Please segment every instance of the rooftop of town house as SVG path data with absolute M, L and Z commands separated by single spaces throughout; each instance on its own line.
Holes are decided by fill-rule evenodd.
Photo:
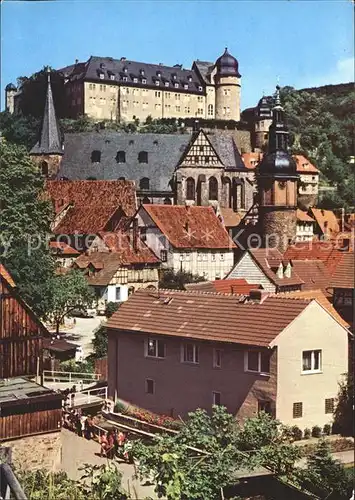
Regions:
M 53 203 L 58 220 L 57 224 L 54 228 L 55 234 L 72 234 L 76 233 L 89 234 L 96 234 L 98 231 L 107 229 L 110 221 L 117 213 L 123 216 L 133 216 L 137 208 L 135 189 L 134 181 L 47 181 L 46 186 L 46 192 Z
M 297 220 L 303 222 L 310 222 L 314 223 L 315 222 L 313 218 L 308 215 L 307 212 L 303 211 L 304 210 L 297 209 Z
M 209 281 L 197 283 L 191 283 L 185 285 L 185 289 L 191 291 L 206 291 L 223 293 L 227 294 L 240 295 L 244 294 L 249 295 L 250 290 L 262 288 L 260 284 L 252 284 L 248 283 L 245 279 L 223 279 L 221 280 Z
M 307 242 L 300 242 L 293 244 L 288 247 L 283 255 L 284 260 L 288 261 L 291 260 L 320 260 L 324 262 L 331 276 L 344 255 L 344 251 L 339 249 L 339 242 L 334 240 L 324 241 L 316 241 L 312 240 Z
M 342 254 L 342 258 L 339 263 L 332 277 L 330 285 L 333 289 L 334 288 L 355 289 L 355 267 L 354 263 L 355 257 L 354 252 L 347 252 Z
M 310 300 L 304 300 L 285 298 L 274 296 L 263 298 L 258 302 L 253 300 L 245 302 L 245 297 L 207 292 L 160 290 L 156 291 L 139 290 L 132 295 L 109 320 L 107 325 L 109 329 L 148 333 L 188 339 L 223 342 L 267 347 L 309 304 Z
M 0 405 L 23 403 L 23 400 L 29 400 L 33 398 L 52 396 L 57 396 L 59 400 L 63 396 L 26 378 L 18 377 L 8 379 L 0 380 Z
M 293 155 L 293 157 L 296 162 L 297 169 L 297 173 L 317 174 L 319 171 L 308 159 L 301 155 Z M 255 169 L 257 165 L 263 158 L 263 153 L 253 152 L 248 153 L 243 153 L 242 156 L 243 161 L 246 167 L 251 170 Z
M 215 213 L 212 207 L 202 206 L 157 205 L 148 205 L 142 206 L 159 229 L 168 240 L 173 247 L 180 249 L 209 249 L 213 250 L 222 249 L 234 249 L 235 245 L 225 228 Z
M 4 278 L 11 287 L 15 287 L 16 286 L 15 282 L 10 274 L 4 265 L 0 263 L 0 277 Z
M 282 292 L 277 294 L 278 297 L 292 298 L 301 300 L 305 299 L 310 300 L 314 299 L 325 309 L 331 314 L 336 321 L 344 327 L 348 329 L 349 324 L 342 318 L 325 295 L 322 290 L 315 290 L 298 291 Z
M 329 210 L 319 209 L 315 208 L 311 208 L 311 213 L 316 221 L 321 230 L 323 234 L 326 234 L 332 237 L 336 236 L 340 231 L 340 227 L 338 219 L 336 215 L 333 211 Z
M 329 295 L 329 289 L 331 277 L 330 273 L 323 261 L 319 260 L 299 260 L 291 259 L 291 264 L 294 271 L 303 281 L 302 290 L 305 291 L 311 290 L 320 289 L 327 295 Z
M 46 349 L 55 352 L 65 352 L 75 350 L 79 347 L 79 344 L 71 343 L 64 339 L 58 339 L 44 338 L 43 341 L 43 349 Z
M 284 272 L 288 262 L 284 260 L 282 253 L 277 248 L 259 248 L 257 249 L 250 249 L 249 252 L 256 263 L 263 272 L 275 286 L 284 286 L 303 285 L 304 283 L 303 279 L 299 277 L 295 270 L 291 266 L 291 272 L 290 277 L 285 276 L 283 271 L 282 277 L 278 276 L 277 272 L 281 264 Z
M 79 252 L 67 243 L 60 241 L 51 241 L 49 244 L 50 249 L 55 253 L 59 255 L 68 256 L 76 256 L 80 255 L 80 252 Z

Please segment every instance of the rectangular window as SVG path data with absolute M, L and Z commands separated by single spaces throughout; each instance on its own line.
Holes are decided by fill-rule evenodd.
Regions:
M 194 344 L 190 343 L 187 343 L 183 345 L 182 352 L 182 361 L 186 363 L 192 363 L 197 364 L 199 363 L 198 346 Z
M 118 303 L 121 299 L 120 287 L 116 287 L 115 293 L 116 301 L 118 301 Z
M 197 259 L 198 261 L 202 261 L 202 257 L 203 257 L 200 251 L 199 253 L 198 251 L 197 255 Z
M 212 393 L 213 405 L 221 405 L 221 393 L 219 392 L 213 391 Z
M 146 357 L 164 358 L 165 356 L 165 345 L 163 341 L 161 340 L 154 339 L 150 338 L 148 338 L 146 344 Z
M 328 398 L 330 399 L 325 399 L 325 413 L 328 414 L 332 414 L 334 411 L 334 398 Z
M 213 352 L 213 367 L 216 368 L 221 368 L 222 362 L 222 350 L 218 349 L 214 349 Z
M 167 250 L 161 250 L 160 254 L 160 258 L 162 262 L 167 262 Z
M 220 256 L 220 260 L 223 261 L 224 261 L 224 257 L 225 257 L 223 253 L 221 253 Z
M 215 253 L 211 253 L 211 259 L 212 261 L 216 261 L 216 254 Z
M 161 95 L 160 91 L 156 91 L 155 93 L 155 97 L 159 98 Z
M 320 372 L 321 370 L 321 350 L 311 350 L 307 351 L 303 351 L 302 356 L 302 371 L 305 372 L 309 373 L 316 372 Z
M 268 352 L 258 351 L 245 351 L 245 371 L 258 373 L 269 374 L 270 372 L 270 356 Z
M 270 415 L 272 415 L 271 406 L 271 401 L 264 401 L 260 400 L 259 402 L 258 400 L 258 413 L 263 412 L 267 413 Z
M 297 403 L 293 403 L 293 418 L 301 418 L 303 415 L 303 403 L 301 402 L 295 402 Z
M 176 106 L 175 109 L 176 107 L 176 112 L 180 112 L 180 106 Z
M 155 384 L 154 380 L 150 379 L 146 379 L 146 393 L 149 394 L 154 394 L 155 390 Z

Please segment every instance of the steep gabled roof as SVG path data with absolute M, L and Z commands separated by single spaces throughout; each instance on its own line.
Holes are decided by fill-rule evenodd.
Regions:
M 173 247 L 181 249 L 231 249 L 235 248 L 235 244 L 231 239 L 223 225 L 216 215 L 212 207 L 200 206 L 154 205 L 143 205 L 142 209 L 146 211 L 156 225 Z
M 197 339 L 267 347 L 308 305 L 310 301 L 302 300 L 296 300 L 274 297 L 268 297 L 260 303 L 240 303 L 238 296 L 211 293 L 159 290 L 158 292 L 138 291 L 132 295 L 108 321 L 107 328 L 112 329 L 151 333 L 157 335 L 166 335 L 183 339 Z
M 278 249 L 274 248 L 267 249 L 265 248 L 261 248 L 257 249 L 250 249 L 249 252 L 253 259 L 266 276 L 268 277 L 273 284 L 279 287 L 284 286 L 303 285 L 304 281 L 298 276 L 294 269 L 291 270 L 291 277 L 285 277 L 279 278 L 276 273 L 278 267 L 284 264 L 283 257 L 281 253 Z
M 338 241 L 310 241 L 308 242 L 299 242 L 289 246 L 286 250 L 283 256 L 285 260 L 320 260 L 324 262 L 330 274 L 332 275 L 343 256 L 343 252 L 338 249 Z
M 103 241 L 110 252 L 114 253 L 119 256 L 123 265 L 138 264 L 155 264 L 161 262 L 158 258 L 148 246 L 137 236 L 136 249 L 133 246 L 133 233 L 131 232 L 118 230 L 114 232 L 99 232 L 98 235 Z
M 355 289 L 355 268 L 354 264 L 355 256 L 354 252 L 346 252 L 348 253 L 343 253 L 342 258 L 339 263 L 333 275 L 330 285 L 331 287 L 336 288 Z
M 311 208 L 311 212 L 319 227 L 323 234 L 333 237 L 337 235 L 340 231 L 340 226 L 337 218 L 334 212 L 330 210 L 326 210 L 314 208 Z
M 51 241 L 49 245 L 49 246 L 53 253 L 58 254 L 56 255 L 71 256 L 79 256 L 80 252 L 66 243 L 61 241 Z
M 302 279 L 304 283 L 302 287 L 303 291 L 319 289 L 328 295 L 327 289 L 329 288 L 330 284 L 331 276 L 329 271 L 323 261 L 319 260 L 291 260 L 291 264 L 293 269 L 298 276 Z
M 99 231 L 105 230 L 108 223 L 113 216 L 120 212 L 122 216 L 133 216 L 137 207 L 134 182 L 128 181 L 48 181 L 46 184 L 46 191 L 53 203 L 56 213 L 60 213 L 64 207 L 67 207 L 63 217 L 60 217 L 58 222 L 54 229 L 55 234 L 72 234 L 76 233 L 89 234 L 95 234 Z

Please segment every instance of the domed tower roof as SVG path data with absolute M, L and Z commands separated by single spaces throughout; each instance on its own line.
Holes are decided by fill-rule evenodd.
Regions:
M 5 88 L 6 91 L 15 90 L 15 91 L 17 90 L 16 86 L 12 83 L 8 83 Z
M 288 178 L 298 178 L 296 163 L 289 152 L 288 142 L 289 138 L 288 129 L 285 122 L 285 113 L 280 100 L 280 87 L 277 85 L 275 95 L 273 111 L 273 121 L 269 130 L 269 135 L 268 152 L 264 156 L 258 167 L 258 173 L 259 177 L 268 176 Z
M 225 51 L 216 61 L 217 74 L 220 76 L 229 76 L 240 77 L 238 68 L 239 64 L 236 58 L 235 58 L 229 53 L 227 48 L 225 48 Z

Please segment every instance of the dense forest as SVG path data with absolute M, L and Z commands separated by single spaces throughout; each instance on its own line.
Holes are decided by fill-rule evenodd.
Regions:
M 291 134 L 292 152 L 296 154 L 303 154 L 321 170 L 320 182 L 322 195 L 318 204 L 324 208 L 350 207 L 354 205 L 354 165 L 353 161 L 354 147 L 355 117 L 354 113 L 355 91 L 353 83 L 298 90 L 288 86 L 282 89 L 282 99 L 287 115 Z M 5 112 L 0 113 L 0 132 L 10 142 L 30 148 L 34 145 L 40 125 L 40 117 L 43 112 L 47 77 L 46 66 L 42 71 L 28 78 L 23 77 L 18 79 L 18 83 L 21 87 L 23 96 L 20 102 L 21 114 L 16 116 Z M 65 108 L 63 102 L 63 88 L 57 73 L 53 72 L 51 78 L 53 82 L 53 91 L 56 107 L 62 109 L 62 114 L 58 113 L 62 134 L 76 132 L 95 130 L 105 128 L 132 133 L 180 133 L 184 131 L 183 120 L 170 119 L 154 120 L 149 116 L 143 124 L 138 119 L 133 123 L 119 123 L 107 121 L 98 123 L 86 117 L 81 117 L 76 120 L 65 118 Z

